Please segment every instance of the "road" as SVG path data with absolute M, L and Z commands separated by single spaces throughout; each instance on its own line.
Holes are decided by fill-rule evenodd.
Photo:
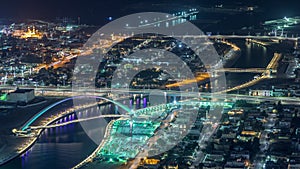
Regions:
M 300 102 L 300 98 L 294 97 L 277 97 L 257 96 L 253 96 L 236 94 L 216 93 L 201 92 L 189 91 L 166 90 L 159 90 L 163 93 L 164 93 L 169 96 L 178 96 L 191 98 L 195 97 L 196 98 L 205 98 L 222 99 L 226 98 L 227 99 L 239 100 L 260 101 L 282 101 L 283 104 L 299 104 Z M 53 94 L 57 94 L 59 95 L 63 92 L 69 92 L 74 93 L 75 97 L 78 93 L 78 95 L 92 95 L 111 94 L 113 90 L 114 97 L 112 94 L 113 99 L 115 97 L 120 97 L 115 94 L 121 95 L 144 94 L 149 94 L 154 91 L 151 89 L 138 89 L 118 88 L 114 89 L 108 88 L 102 88 L 97 90 L 93 89 L 85 88 L 78 89 L 77 91 L 72 91 L 72 88 L 66 88 L 62 89 L 62 88 L 40 87 L 41 88 L 37 88 L 34 90 L 41 91 L 46 91 L 53 92 Z M 7 90 L 13 90 L 16 88 L 13 86 L 8 86 L 4 87 L 0 87 L 0 90 L 4 91 Z

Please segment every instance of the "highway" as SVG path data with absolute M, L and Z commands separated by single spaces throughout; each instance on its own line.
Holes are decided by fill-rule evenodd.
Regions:
M 223 98 L 230 99 L 239 100 L 260 101 L 281 101 L 285 103 L 286 104 L 293 104 L 300 103 L 300 98 L 292 97 L 276 97 L 258 96 L 254 96 L 235 94 L 229 94 L 218 92 L 212 93 L 204 92 L 188 91 L 166 90 L 160 90 L 161 92 L 166 94 L 169 96 L 178 96 L 192 98 L 206 98 L 225 99 Z M 152 94 L 150 93 L 154 91 L 151 89 L 139 89 L 117 88 L 113 89 L 109 88 L 102 88 L 98 90 L 91 89 L 87 88 L 82 88 L 77 91 L 74 91 L 74 95 L 78 94 L 83 95 L 87 95 L 90 93 L 95 96 L 99 95 L 108 94 L 116 94 L 111 96 L 114 98 L 115 97 L 120 97 L 116 95 L 122 95 L 143 94 Z M 43 87 L 35 89 L 41 91 L 43 91 L 41 90 L 53 92 L 53 94 L 58 94 L 59 96 L 61 92 L 67 92 L 65 91 L 73 92 L 71 88 L 63 88 L 65 89 L 46 87 Z M 15 88 L 14 86 L 10 87 L 7 86 L 3 88 L 1 87 L 0 86 L 0 90 L 14 90 Z
M 193 83 L 196 83 L 210 78 L 210 74 L 208 73 L 200 73 L 193 79 L 188 79 L 178 82 L 166 85 L 167 88 L 178 87 Z

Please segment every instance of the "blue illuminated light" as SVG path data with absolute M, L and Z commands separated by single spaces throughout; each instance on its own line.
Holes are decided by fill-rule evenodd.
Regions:
M 120 107 L 129 113 L 132 113 L 132 111 L 126 106 L 113 100 L 108 99 L 108 98 L 97 96 L 77 96 L 69 98 L 68 98 L 55 103 L 47 107 L 41 111 L 37 114 L 23 126 L 21 130 L 24 131 L 35 121 L 42 115 L 49 110 L 54 107 L 64 102 L 71 100 L 75 98 L 86 98 L 86 97 L 98 99 L 102 99 L 113 103 Z

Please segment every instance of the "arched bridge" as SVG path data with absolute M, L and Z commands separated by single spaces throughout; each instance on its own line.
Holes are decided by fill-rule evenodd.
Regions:
M 71 100 L 76 99 L 87 98 L 100 99 L 105 100 L 109 102 L 113 103 L 123 109 L 131 115 L 133 114 L 133 110 L 132 110 L 125 105 L 122 104 L 118 102 L 108 98 L 100 96 L 75 96 L 73 97 L 67 98 L 58 102 L 55 103 L 47 107 L 35 115 L 30 119 L 21 127 L 21 131 L 23 131 L 27 130 L 29 126 L 33 124 L 36 120 L 48 111 L 58 105 Z

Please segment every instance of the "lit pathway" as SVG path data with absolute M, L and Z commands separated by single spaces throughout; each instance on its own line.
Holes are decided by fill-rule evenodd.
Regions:
M 59 127 L 67 125 L 74 123 L 82 122 L 101 118 L 105 118 L 112 117 L 110 118 L 125 117 L 131 117 L 128 115 L 116 115 L 110 114 L 108 115 L 101 115 L 93 117 L 86 118 L 74 120 L 62 123 L 55 124 L 42 126 L 30 126 L 29 128 L 33 130 L 38 129 L 43 129 L 52 128 Z

